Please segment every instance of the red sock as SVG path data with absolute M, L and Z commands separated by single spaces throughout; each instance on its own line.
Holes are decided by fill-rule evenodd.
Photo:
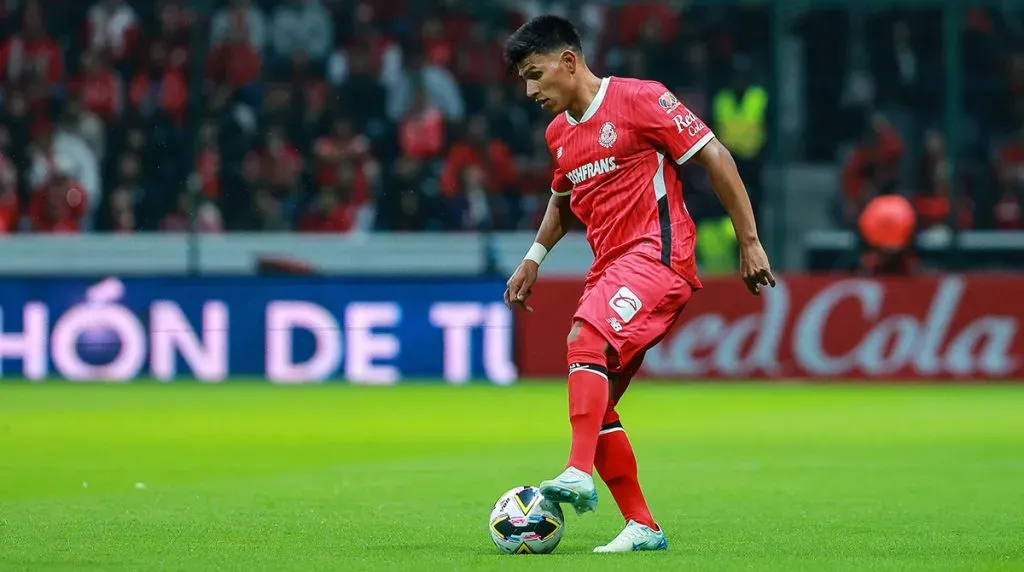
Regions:
M 572 431 L 572 442 L 568 465 L 589 474 L 593 472 L 595 457 L 597 453 L 598 439 L 603 417 L 608 407 L 609 389 L 606 374 L 583 366 L 571 370 L 568 378 L 569 414 Z
M 637 462 L 629 440 L 617 421 L 610 424 L 615 426 L 600 433 L 597 447 L 596 466 L 598 472 L 608 487 L 626 521 L 632 520 L 658 531 L 658 527 L 653 518 L 639 485 Z

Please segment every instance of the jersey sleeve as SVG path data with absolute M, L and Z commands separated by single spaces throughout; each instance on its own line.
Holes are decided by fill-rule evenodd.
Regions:
M 560 168 L 556 167 L 554 173 L 551 185 L 551 193 L 558 196 L 565 196 L 570 194 L 573 188 L 573 185 L 569 179 L 563 173 Z
M 638 91 L 632 106 L 635 111 L 634 119 L 639 136 L 671 157 L 677 164 L 682 165 L 714 138 L 714 134 L 706 124 L 683 104 L 660 82 L 645 82 Z

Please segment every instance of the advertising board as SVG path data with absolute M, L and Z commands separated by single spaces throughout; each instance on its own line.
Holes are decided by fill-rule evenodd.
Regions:
M 705 289 L 696 292 L 673 332 L 648 352 L 640 376 L 664 379 L 811 379 L 939 380 L 948 379 L 981 380 L 1024 379 L 1024 337 L 1020 331 L 1024 320 L 1024 277 L 1009 275 L 953 275 L 877 279 L 873 278 L 824 276 L 787 276 L 760 297 L 750 295 L 738 278 L 705 280 Z M 565 337 L 582 288 L 582 280 L 544 280 L 536 286 L 530 301 L 536 312 L 517 318 L 517 350 L 522 377 L 565 376 Z
M 304 383 L 335 379 L 367 384 L 392 384 L 405 379 L 443 380 L 454 384 L 482 378 L 498 384 L 511 383 L 518 376 L 512 359 L 512 316 L 500 301 L 504 283 L 477 279 L 347 279 L 303 276 L 299 277 L 186 277 L 117 279 L 7 278 L 0 280 L 0 377 L 37 379 L 62 378 L 77 381 L 126 381 L 144 376 L 166 381 L 181 377 L 216 383 L 232 377 L 264 378 L 275 383 Z

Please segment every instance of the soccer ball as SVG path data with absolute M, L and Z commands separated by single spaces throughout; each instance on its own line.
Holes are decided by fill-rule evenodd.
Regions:
M 509 491 L 501 496 L 492 509 L 488 523 L 491 539 L 500 551 L 509 554 L 543 554 L 552 552 L 560 542 L 564 529 L 564 517 L 559 505 L 545 500 L 538 488 L 531 486 L 520 486 Z

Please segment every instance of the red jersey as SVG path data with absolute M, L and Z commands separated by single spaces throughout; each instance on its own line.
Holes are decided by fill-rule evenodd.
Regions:
M 700 288 L 695 257 L 695 226 L 685 206 L 677 165 L 682 165 L 715 137 L 711 130 L 659 82 L 611 77 L 603 79 L 598 93 L 579 122 L 566 113 L 557 116 L 548 127 L 546 134 L 548 147 L 557 162 L 551 192 L 561 195 L 571 195 L 570 204 L 573 212 L 587 227 L 587 239 L 595 255 L 590 277 L 600 274 L 610 263 L 628 252 L 642 252 L 660 261 L 687 280 L 695 288 Z

